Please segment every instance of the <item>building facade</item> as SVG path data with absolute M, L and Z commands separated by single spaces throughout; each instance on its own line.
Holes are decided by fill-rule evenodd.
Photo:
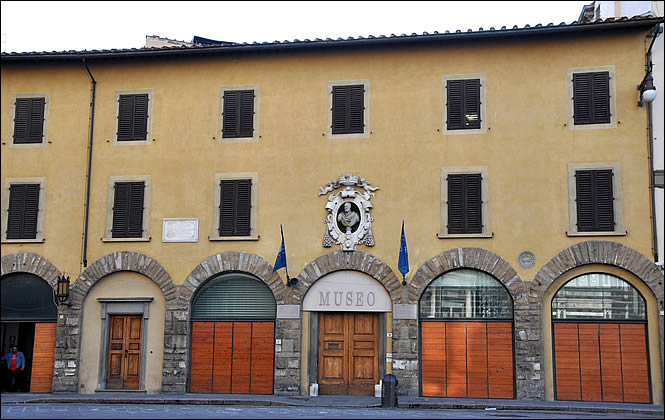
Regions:
M 397 376 L 400 394 L 447 397 L 625 401 L 663 404 L 663 276 L 653 261 L 646 116 L 634 87 L 644 77 L 644 38 L 663 18 L 648 18 L 421 35 L 255 44 L 209 43 L 125 50 L 2 54 L 2 346 L 18 341 L 30 362 L 24 385 L 33 391 L 93 393 L 111 391 L 313 394 L 373 394 L 385 373 Z M 408 246 L 410 270 L 403 278 L 398 265 L 402 221 Z M 62 275 L 73 279 L 67 303 L 58 305 L 53 291 Z M 285 243 L 289 275 L 272 260 Z

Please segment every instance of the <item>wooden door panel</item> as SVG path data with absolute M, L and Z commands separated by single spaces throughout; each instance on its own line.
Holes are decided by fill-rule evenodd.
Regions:
M 123 370 L 125 343 L 125 339 L 124 335 L 125 329 L 125 316 L 111 316 L 110 321 L 109 351 L 108 358 L 108 368 L 106 386 L 109 389 L 123 389 Z
M 234 322 L 233 341 L 233 357 L 232 366 L 231 393 L 250 393 L 250 377 L 251 355 L 251 322 Z
M 447 397 L 467 397 L 466 362 L 466 327 L 464 322 L 448 322 L 446 329 L 446 361 L 447 383 Z
M 35 333 L 32 362 L 30 386 L 30 392 L 52 392 L 52 386 L 55 348 L 56 323 L 35 323 Z
M 233 322 L 214 322 L 214 336 L 212 341 L 213 345 L 211 352 L 213 356 L 212 373 L 212 392 L 217 393 L 231 393 L 231 378 L 232 366 L 233 344 Z
M 629 402 L 650 403 L 649 376 L 647 359 L 646 338 L 645 325 L 641 324 L 621 324 L 620 329 L 622 361 L 622 367 L 624 398 L 624 402 Z
M 515 398 L 514 389 L 513 346 L 512 323 L 508 322 L 486 322 L 487 332 L 488 382 L 488 398 Z
M 252 356 L 251 367 L 251 392 L 261 394 L 271 394 L 273 390 L 274 352 L 274 322 L 254 322 L 252 329 L 252 347 L 251 352 Z
M 320 313 L 319 318 L 319 379 L 320 393 L 346 393 L 348 381 L 347 376 L 348 353 L 347 348 L 347 337 L 348 335 L 346 318 L 344 313 Z
M 445 342 L 446 322 L 423 322 L 421 327 L 422 337 L 422 347 L 421 351 L 422 355 L 422 392 L 423 396 L 446 397 Z
M 579 349 L 578 328 L 577 324 L 571 324 L 555 323 L 554 328 L 555 354 L 556 384 L 557 399 L 564 400 L 580 400 L 581 396 L 579 362 Z
M 211 392 L 213 381 L 213 353 L 214 323 L 210 322 L 192 322 L 192 341 L 190 379 L 190 392 Z
M 126 330 L 125 353 L 123 379 L 123 389 L 138 389 L 140 384 L 140 371 L 141 349 L 142 327 L 143 319 L 142 315 L 126 316 L 125 326 Z
M 483 322 L 468 322 L 466 326 L 467 330 L 467 370 L 468 392 L 468 397 L 473 398 L 488 398 L 488 358 L 487 351 L 488 347 L 487 338 L 487 323 Z
M 579 343 L 579 354 L 581 390 L 581 399 L 585 401 L 602 401 L 602 396 L 600 360 L 600 353 L 598 333 L 598 324 L 584 324 L 580 323 L 578 327 Z
M 599 327 L 600 337 L 599 335 L 602 372 L 603 394 L 603 401 L 614 401 L 619 402 L 623 401 L 623 391 L 619 329 L 619 324 L 600 324 Z

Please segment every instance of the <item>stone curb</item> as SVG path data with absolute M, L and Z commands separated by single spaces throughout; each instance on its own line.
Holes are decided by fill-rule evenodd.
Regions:
M 150 404 L 163 405 L 167 404 L 180 405 L 229 405 L 252 406 L 299 407 L 357 408 L 381 408 L 381 403 L 358 405 L 340 404 L 335 406 L 294 402 L 263 400 L 217 399 L 183 399 L 177 398 L 173 399 L 157 398 L 152 399 L 112 398 L 108 399 L 90 398 L 42 398 L 22 401 L 2 402 L 2 406 L 29 404 L 134 404 Z M 429 409 L 486 409 L 491 408 L 504 411 L 519 410 L 546 411 L 573 411 L 607 413 L 630 413 L 663 416 L 664 408 L 647 408 L 587 406 L 511 404 L 492 404 L 472 402 L 465 403 L 461 402 L 447 403 L 423 402 L 408 402 L 400 404 L 398 408 Z

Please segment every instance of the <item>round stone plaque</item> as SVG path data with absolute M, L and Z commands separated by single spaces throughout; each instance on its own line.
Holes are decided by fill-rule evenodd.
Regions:
M 534 266 L 536 262 L 536 258 L 535 254 L 530 251 L 524 251 L 519 254 L 517 259 L 520 266 L 521 267 L 526 269 L 530 268 Z

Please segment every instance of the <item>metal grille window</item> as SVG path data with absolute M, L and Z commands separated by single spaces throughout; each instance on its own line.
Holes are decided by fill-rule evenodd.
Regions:
M 513 308 L 512 299 L 504 286 L 491 276 L 479 271 L 463 269 L 447 273 L 437 278 L 427 288 L 420 299 L 420 319 L 513 319 Z
M 223 138 L 234 138 L 253 137 L 254 133 L 254 108 L 255 94 L 254 90 L 226 90 L 223 95 L 223 132 L 222 134 Z
M 221 180 L 220 185 L 221 190 L 219 230 L 219 236 L 249 236 L 251 233 L 251 204 L 252 179 L 236 179 L 234 180 Z
M 365 125 L 364 116 L 365 107 L 364 102 L 365 89 L 363 84 L 358 85 L 341 85 L 332 87 L 332 134 L 346 134 L 363 133 Z
M 482 179 L 481 174 L 451 174 L 447 175 L 448 189 L 447 205 L 448 209 L 448 224 L 447 229 L 449 234 L 482 233 L 483 226 L 482 221 L 482 208 L 481 185 Z
M 448 80 L 446 85 L 447 97 L 446 122 L 448 130 L 481 129 L 481 81 L 478 79 L 469 79 L 467 80 Z
M 21 144 L 42 143 L 44 131 L 45 107 L 45 97 L 38 97 L 36 98 L 16 98 L 15 107 L 13 140 L 14 144 Z
M 571 319 L 602 320 L 646 320 L 646 307 L 645 300 L 633 286 L 619 278 L 608 274 L 594 273 L 577 277 L 567 283 L 557 292 L 552 301 L 552 315 L 555 320 Z
M 615 231 L 614 205 L 613 172 L 610 168 L 601 170 L 579 170 L 575 172 L 577 215 L 577 232 L 592 232 Z
M 114 185 L 114 194 L 112 234 L 112 238 L 141 238 L 143 234 L 144 193 L 146 183 L 142 182 L 116 182 Z
M 40 184 L 11 184 L 10 189 L 7 224 L 6 239 L 36 239 L 39 206 Z
M 117 140 L 121 141 L 147 140 L 147 134 L 148 110 L 149 94 L 134 94 L 132 95 L 119 95 L 118 104 L 118 111 Z
M 587 73 L 573 73 L 573 85 L 574 125 L 580 125 L 591 124 L 610 123 L 611 119 L 610 106 L 610 77 L 609 72 L 591 72 Z
M 192 303 L 192 320 L 274 320 L 276 316 L 276 304 L 273 294 L 266 284 L 250 275 L 242 273 L 228 273 L 216 277 L 210 280 L 203 285 Z

